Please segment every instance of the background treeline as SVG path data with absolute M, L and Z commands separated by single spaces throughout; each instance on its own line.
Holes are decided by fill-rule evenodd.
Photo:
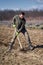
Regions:
M 11 20 L 12 19 L 14 15 L 18 14 L 22 11 L 21 10 L 17 11 L 11 10 L 0 10 L 0 20 Z M 34 17 L 32 18 L 39 17 L 43 17 L 43 10 L 38 11 L 40 10 L 33 10 L 31 11 L 24 11 L 26 15 L 24 15 L 28 18 L 29 17 Z

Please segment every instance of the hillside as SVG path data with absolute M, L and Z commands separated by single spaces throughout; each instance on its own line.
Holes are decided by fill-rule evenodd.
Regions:
M 18 13 L 19 15 L 22 10 L 16 10 L 18 11 L 10 10 L 0 10 L 0 18 L 1 22 L 3 20 L 12 20 L 13 16 L 17 15 Z M 35 9 L 37 10 L 31 10 L 27 11 L 23 10 L 25 13 L 25 17 L 27 18 L 36 19 L 34 18 L 43 19 L 43 10 L 39 10 Z

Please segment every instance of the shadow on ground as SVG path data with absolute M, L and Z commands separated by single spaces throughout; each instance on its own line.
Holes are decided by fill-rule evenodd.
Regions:
M 43 45 L 38 45 L 34 46 L 34 49 L 33 50 L 37 48 L 43 48 Z M 3 45 L 7 47 L 8 45 L 9 47 L 9 45 L 2 42 L 0 42 L 0 45 Z M 26 49 L 25 47 L 23 51 L 26 51 L 30 50 L 26 47 Z
M 34 49 L 39 48 L 43 48 L 43 45 L 36 45 L 34 48 Z

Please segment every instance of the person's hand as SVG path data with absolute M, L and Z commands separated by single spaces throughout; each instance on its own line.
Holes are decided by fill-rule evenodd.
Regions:
M 16 36 L 18 36 L 18 34 L 20 33 L 16 32 Z
M 17 25 L 13 25 L 14 29 L 16 26 Z

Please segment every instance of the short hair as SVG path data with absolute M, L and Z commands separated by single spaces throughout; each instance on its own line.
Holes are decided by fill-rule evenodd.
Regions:
M 24 14 L 26 13 L 22 12 L 19 14 L 26 15 Z

